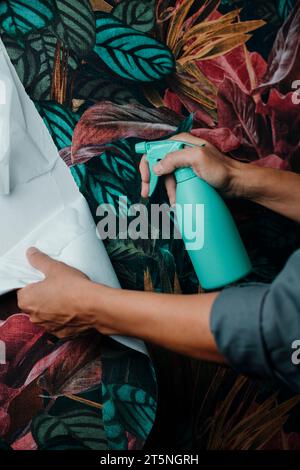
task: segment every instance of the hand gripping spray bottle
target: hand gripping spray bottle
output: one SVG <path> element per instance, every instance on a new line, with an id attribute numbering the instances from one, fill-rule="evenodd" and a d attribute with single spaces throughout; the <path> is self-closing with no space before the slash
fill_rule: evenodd
<path id="1" fill-rule="evenodd" d="M 200 283 L 205 290 L 212 290 L 220 288 L 237 281 L 251 272 L 252 266 L 236 225 L 227 206 L 217 191 L 206 182 L 195 174 L 191 168 L 179 168 L 174 172 L 177 184 L 176 195 L 176 206 L 183 209 L 176 212 L 177 220 L 180 232 Z M 166 157 L 169 153 L 184 149 L 186 147 L 195 147 L 195 145 L 180 141 L 165 140 L 167 141 L 143 142 L 136 145 L 136 153 L 145 154 L 149 164 L 150 174 L 150 196 L 154 193 L 159 177 L 153 172 L 153 166 Z M 204 234 L 204 243 L 200 249 L 193 249 L 193 245 L 186 235 L 184 228 L 187 223 L 186 217 L 193 217 L 196 212 L 196 205 L 204 206 L 204 227 L 196 227 L 196 230 L 202 230 Z M 188 220 L 189 228 L 194 221 Z M 193 209 L 186 211 L 185 206 Z"/>

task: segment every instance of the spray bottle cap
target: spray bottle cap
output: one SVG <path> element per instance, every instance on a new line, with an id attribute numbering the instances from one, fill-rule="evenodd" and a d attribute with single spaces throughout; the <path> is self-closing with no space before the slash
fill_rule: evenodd
<path id="1" fill-rule="evenodd" d="M 149 196 L 152 196 L 156 188 L 159 178 L 155 173 L 153 168 L 157 163 L 165 158 L 168 154 L 185 148 L 186 147 L 195 147 L 195 145 L 183 141 L 171 140 L 165 140 L 161 141 L 143 142 L 137 144 L 135 147 L 136 153 L 142 154 L 146 154 L 146 157 L 149 164 L 150 176 L 150 187 Z M 193 171 L 189 166 L 185 168 L 180 168 L 175 171 L 175 175 L 177 183 L 180 183 L 189 179 L 196 177 L 195 173 Z"/>

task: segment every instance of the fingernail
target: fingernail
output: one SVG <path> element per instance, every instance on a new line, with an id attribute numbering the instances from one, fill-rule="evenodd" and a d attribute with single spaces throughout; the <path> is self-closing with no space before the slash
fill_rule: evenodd
<path id="1" fill-rule="evenodd" d="M 40 251 L 38 249 L 34 247 L 29 247 L 31 248 L 28 248 L 27 252 L 27 256 L 28 254 L 29 256 L 37 253 L 38 252 Z"/>
<path id="2" fill-rule="evenodd" d="M 163 165 L 160 163 L 157 164 L 153 167 L 154 171 L 157 175 L 162 175 L 164 170 L 163 169 Z"/>

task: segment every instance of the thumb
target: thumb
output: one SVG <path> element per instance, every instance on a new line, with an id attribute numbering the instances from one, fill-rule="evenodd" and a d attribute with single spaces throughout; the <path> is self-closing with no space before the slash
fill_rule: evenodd
<path id="1" fill-rule="evenodd" d="M 47 255 L 36 248 L 32 247 L 27 250 L 27 257 L 30 264 L 35 268 L 45 274 L 47 274 L 49 270 L 53 263 L 57 263 Z"/>
<path id="2" fill-rule="evenodd" d="M 168 154 L 165 159 L 162 160 L 157 164 L 153 168 L 155 173 L 159 176 L 168 174 L 173 173 L 176 169 L 181 168 L 188 167 L 192 167 L 196 160 L 199 155 L 199 148 L 187 148 L 185 149 Z"/>

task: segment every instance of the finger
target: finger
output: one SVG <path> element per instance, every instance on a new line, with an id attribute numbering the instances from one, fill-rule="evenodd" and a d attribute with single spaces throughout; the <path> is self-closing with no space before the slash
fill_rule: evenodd
<path id="1" fill-rule="evenodd" d="M 173 152 L 168 154 L 165 159 L 160 161 L 157 165 L 154 166 L 154 172 L 159 176 L 167 174 L 173 173 L 176 169 L 186 167 L 192 167 L 199 157 L 201 149 L 197 148 L 186 148 L 179 151 Z"/>
<path id="2" fill-rule="evenodd" d="M 32 307 L 31 303 L 32 299 L 32 288 L 36 286 L 37 282 L 36 284 L 29 285 L 17 291 L 17 300 L 18 306 L 22 313 L 25 313 L 30 314 Z"/>
<path id="3" fill-rule="evenodd" d="M 142 198 L 147 199 L 149 195 L 150 189 L 150 184 L 142 182 L 141 194 Z"/>
<path id="4" fill-rule="evenodd" d="M 29 312 L 28 311 L 29 318 L 31 322 L 42 327 L 44 327 L 44 323 L 43 322 L 36 314 Z"/>
<path id="5" fill-rule="evenodd" d="M 27 305 L 26 298 L 24 294 L 24 289 L 17 290 L 17 301 L 18 307 L 22 313 L 27 313 L 26 308 L 27 310 Z"/>
<path id="6" fill-rule="evenodd" d="M 141 159 L 139 167 L 141 175 L 142 183 L 142 185 L 141 194 L 143 198 L 147 198 L 149 194 L 150 184 L 149 186 L 150 178 L 150 174 L 149 167 L 145 154 Z"/>
<path id="7" fill-rule="evenodd" d="M 61 339 L 69 338 L 67 339 L 69 339 L 77 337 L 80 335 L 81 335 L 87 331 L 76 328 L 69 327 L 71 328 L 56 328 L 56 329 L 52 331 L 52 334 Z"/>
<path id="8" fill-rule="evenodd" d="M 54 336 L 55 336 L 60 339 L 71 339 L 76 337 L 77 336 L 79 335 L 73 333 L 75 332 L 69 329 L 65 329 L 63 330 L 55 331 L 53 332 Z"/>
<path id="9" fill-rule="evenodd" d="M 150 175 L 149 166 L 145 155 L 144 154 L 140 162 L 140 169 L 141 177 L 143 182 L 149 183 L 150 179 Z"/>
<path id="10" fill-rule="evenodd" d="M 174 177 L 172 176 L 174 175 L 167 175 L 165 179 L 165 184 L 168 196 L 170 203 L 171 206 L 175 204 L 176 202 L 176 182 Z"/>
<path id="11" fill-rule="evenodd" d="M 34 247 L 32 247 L 27 250 L 27 256 L 28 260 L 33 267 L 45 274 L 47 274 L 48 273 L 50 269 L 56 261 L 55 261 L 45 254 L 41 252 L 41 251 Z"/>
<path id="12" fill-rule="evenodd" d="M 175 136 L 170 138 L 169 140 L 176 140 L 185 142 L 198 146 L 205 145 L 209 145 L 209 143 L 205 140 L 201 138 L 199 138 L 191 134 L 187 133 L 180 133 Z"/>
<path id="13" fill-rule="evenodd" d="M 46 321 L 33 313 L 29 313 L 29 318 L 31 322 L 32 323 L 41 328 L 42 328 L 49 333 L 54 334 L 54 333 L 57 329 L 57 324 L 52 322 Z"/>

